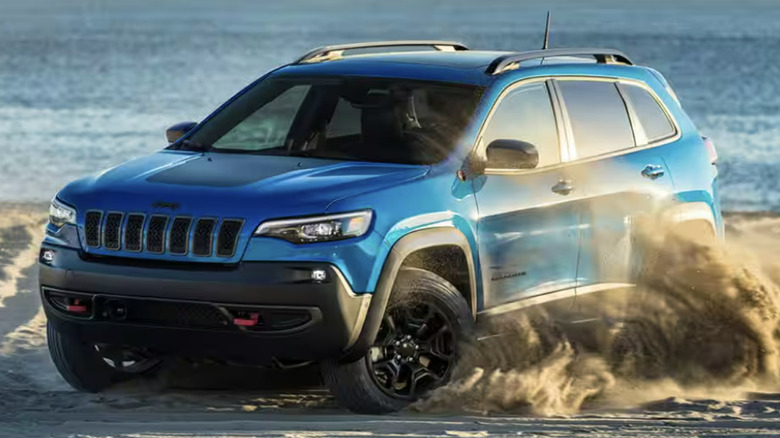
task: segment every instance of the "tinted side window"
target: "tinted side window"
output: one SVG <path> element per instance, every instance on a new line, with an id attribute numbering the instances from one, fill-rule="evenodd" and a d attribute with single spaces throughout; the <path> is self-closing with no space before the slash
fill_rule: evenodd
<path id="1" fill-rule="evenodd" d="M 539 154 L 539 167 L 559 163 L 559 140 L 555 118 L 546 84 L 536 83 L 521 87 L 512 91 L 502 99 L 492 116 L 483 134 L 483 144 L 487 147 L 493 140 L 502 139 L 508 139 L 525 141 L 536 146 Z"/>
<path id="2" fill-rule="evenodd" d="M 635 146 L 633 133 L 625 104 L 615 84 L 611 82 L 593 81 L 557 81 L 569 116 L 573 132 L 578 158 L 591 157 Z"/>
<path id="3" fill-rule="evenodd" d="M 650 92 L 638 86 L 621 84 L 621 88 L 630 101 L 646 135 L 648 143 L 650 143 L 671 136 L 675 133 L 675 129 L 665 112 Z"/>

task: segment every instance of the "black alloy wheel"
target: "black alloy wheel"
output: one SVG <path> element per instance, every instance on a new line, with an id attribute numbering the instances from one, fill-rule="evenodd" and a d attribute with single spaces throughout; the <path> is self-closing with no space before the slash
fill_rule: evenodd
<path id="1" fill-rule="evenodd" d="M 352 362 L 343 362 L 337 359 L 328 360 L 321 363 L 322 377 L 339 404 L 357 413 L 378 414 L 402 410 L 431 391 L 448 383 L 457 364 L 460 344 L 472 334 L 474 322 L 472 311 L 463 294 L 448 281 L 432 272 L 416 268 L 404 267 L 399 272 L 383 314 L 381 323 L 373 344 L 363 358 Z"/>
<path id="2" fill-rule="evenodd" d="M 371 349 L 366 359 L 367 364 L 376 383 L 386 394 L 396 398 L 413 400 L 447 381 L 452 369 L 458 341 L 456 334 L 452 330 L 452 323 L 447 321 L 447 315 L 433 302 L 400 302 L 388 309 L 381 325 L 376 344 Z"/>

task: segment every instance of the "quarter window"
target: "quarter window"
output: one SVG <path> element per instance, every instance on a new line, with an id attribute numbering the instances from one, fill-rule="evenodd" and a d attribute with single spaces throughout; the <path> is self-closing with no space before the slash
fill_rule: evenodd
<path id="1" fill-rule="evenodd" d="M 559 141 L 555 118 L 546 84 L 542 83 L 536 83 L 524 86 L 512 91 L 502 99 L 493 114 L 483 134 L 483 144 L 487 147 L 492 141 L 500 139 L 521 140 L 532 144 L 537 148 L 539 155 L 538 167 L 560 163 L 559 150 Z"/>
<path id="2" fill-rule="evenodd" d="M 578 158 L 585 158 L 604 154 L 635 146 L 634 136 L 624 101 L 620 95 L 615 83 L 603 81 L 571 81 L 563 80 L 558 82 L 573 132 Z"/>
<path id="3" fill-rule="evenodd" d="M 633 85 L 621 84 L 620 86 L 631 103 L 635 113 L 643 129 L 649 143 L 663 139 L 674 135 L 675 129 L 664 110 L 650 92 L 638 86 Z"/>

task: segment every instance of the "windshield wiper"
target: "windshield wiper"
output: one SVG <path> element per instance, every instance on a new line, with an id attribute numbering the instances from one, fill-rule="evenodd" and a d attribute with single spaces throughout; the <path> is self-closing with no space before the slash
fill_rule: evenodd
<path id="1" fill-rule="evenodd" d="M 302 158 L 314 157 L 314 151 L 308 150 L 303 150 L 301 151 L 290 152 L 287 156 L 296 157 L 304 157 Z"/>
<path id="2" fill-rule="evenodd" d="M 202 144 L 188 139 L 184 139 L 186 140 L 181 141 L 180 145 L 187 148 L 184 149 L 197 152 L 208 152 L 213 148 L 209 145 Z M 182 149 L 181 147 L 178 149 Z"/>

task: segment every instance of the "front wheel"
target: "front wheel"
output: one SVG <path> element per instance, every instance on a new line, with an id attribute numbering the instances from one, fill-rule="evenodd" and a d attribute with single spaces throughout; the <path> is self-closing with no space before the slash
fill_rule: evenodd
<path id="1" fill-rule="evenodd" d="M 444 279 L 428 271 L 412 268 L 402 268 L 396 280 L 376 340 L 365 357 L 352 363 L 341 363 L 329 361 L 322 364 L 323 378 L 338 402 L 354 412 L 372 414 L 394 412 L 402 409 L 433 389 L 448 383 L 458 358 L 460 343 L 473 327 L 473 320 L 468 305 L 458 290 Z"/>
<path id="2" fill-rule="evenodd" d="M 75 337 L 61 333 L 48 321 L 47 326 L 48 346 L 53 363 L 66 382 L 76 390 L 84 392 L 100 392 L 115 383 L 142 374 L 147 374 L 158 368 L 161 363 L 160 359 L 141 351 L 102 345 L 89 344 Z"/>

